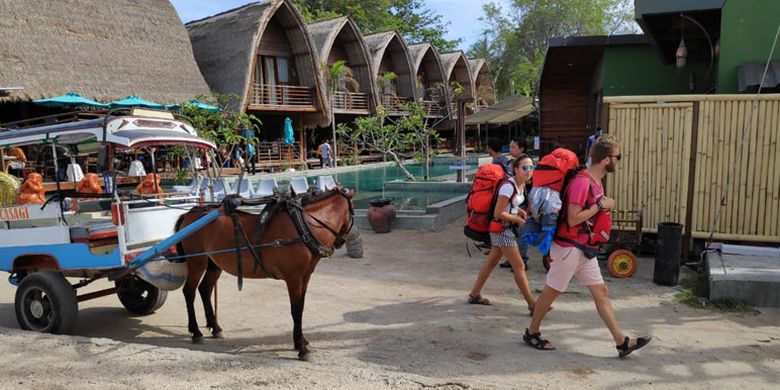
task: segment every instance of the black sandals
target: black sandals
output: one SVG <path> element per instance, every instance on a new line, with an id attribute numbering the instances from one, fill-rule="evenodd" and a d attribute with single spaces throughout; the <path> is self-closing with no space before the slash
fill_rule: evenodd
<path id="1" fill-rule="evenodd" d="M 524 337 L 522 338 L 527 345 L 539 350 L 551 351 L 556 349 L 549 341 L 540 337 L 542 333 L 538 332 L 533 334 L 529 333 L 528 329 L 526 328 Z"/>
<path id="2" fill-rule="evenodd" d="M 616 345 L 616 348 L 619 352 L 619 357 L 622 358 L 632 353 L 632 352 L 641 348 L 648 344 L 652 339 L 652 337 L 638 337 L 636 340 L 636 344 L 632 346 L 629 346 L 629 340 L 630 340 L 628 336 L 626 336 L 623 343 L 619 345 Z"/>
<path id="3" fill-rule="evenodd" d="M 487 299 L 482 297 L 481 294 L 476 295 L 476 296 L 469 294 L 467 303 L 472 304 L 487 305 L 491 305 L 490 301 Z"/>

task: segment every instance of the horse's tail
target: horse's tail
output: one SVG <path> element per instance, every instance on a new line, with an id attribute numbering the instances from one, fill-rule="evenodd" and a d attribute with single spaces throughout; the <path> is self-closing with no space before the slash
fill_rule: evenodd
<path id="1" fill-rule="evenodd" d="M 174 231 L 174 232 L 178 232 L 181 228 L 184 221 L 184 217 L 190 213 L 192 211 L 188 211 L 188 212 L 181 215 L 180 215 L 175 224 Z M 178 256 L 182 256 L 185 255 L 183 246 L 182 244 L 183 240 L 179 241 L 176 245 L 177 253 Z"/>

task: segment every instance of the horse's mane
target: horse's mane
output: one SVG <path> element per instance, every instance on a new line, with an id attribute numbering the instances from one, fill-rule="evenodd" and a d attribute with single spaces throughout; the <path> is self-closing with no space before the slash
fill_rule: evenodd
<path id="1" fill-rule="evenodd" d="M 335 195 L 339 194 L 340 189 L 333 189 L 326 191 L 322 192 L 308 193 L 302 197 L 300 201 L 302 206 L 305 206 L 319 202 L 324 200 Z"/>

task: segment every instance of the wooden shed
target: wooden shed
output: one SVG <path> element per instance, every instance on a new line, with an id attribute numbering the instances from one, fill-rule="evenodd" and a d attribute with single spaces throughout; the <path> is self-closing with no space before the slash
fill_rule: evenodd
<path id="1" fill-rule="evenodd" d="M 329 20 L 310 24 L 308 28 L 317 49 L 321 66 L 329 66 L 342 59 L 352 71 L 357 85 L 352 85 L 341 82 L 332 98 L 334 104 L 333 108 L 336 114 L 349 114 L 366 115 L 376 111 L 378 100 L 377 88 L 372 71 L 371 60 L 371 55 L 357 25 L 349 17 L 340 17 Z M 323 73 L 326 83 L 328 76 L 328 69 L 323 68 Z"/>
<path id="2" fill-rule="evenodd" d="M 449 98 L 445 87 L 447 80 L 439 53 L 430 43 L 419 43 L 417 44 L 408 46 L 413 68 L 415 70 L 417 94 L 419 100 L 421 99 L 425 109 L 433 117 L 445 117 L 449 116 Z"/>
<path id="3" fill-rule="evenodd" d="M 389 31 L 366 35 L 364 39 L 371 53 L 373 70 L 372 75 L 377 84 L 381 104 L 390 114 L 398 113 L 402 104 L 417 100 L 414 71 L 406 44 L 401 36 L 393 31 Z M 385 74 L 391 72 L 397 75 L 395 79 L 380 82 Z"/>

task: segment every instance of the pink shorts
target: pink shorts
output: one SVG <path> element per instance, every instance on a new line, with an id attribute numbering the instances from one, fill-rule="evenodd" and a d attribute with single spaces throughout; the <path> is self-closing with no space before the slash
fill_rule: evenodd
<path id="1" fill-rule="evenodd" d="M 588 259 L 580 249 L 573 247 L 563 247 L 554 242 L 549 253 L 551 258 L 549 270 L 546 277 L 546 284 L 550 287 L 559 292 L 564 292 L 573 276 L 576 276 L 580 283 L 587 287 L 604 283 L 598 263 L 596 259 Z"/>

